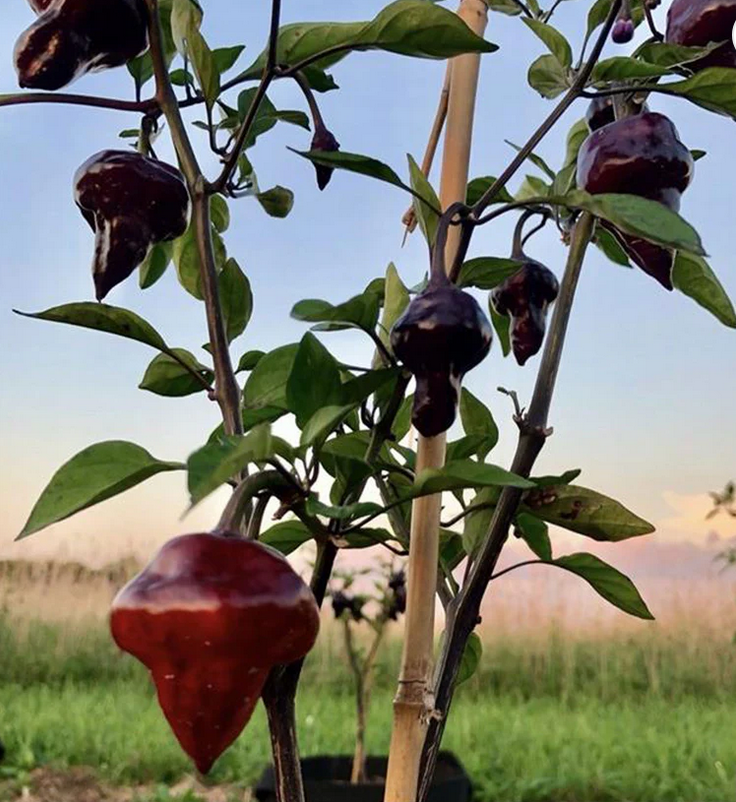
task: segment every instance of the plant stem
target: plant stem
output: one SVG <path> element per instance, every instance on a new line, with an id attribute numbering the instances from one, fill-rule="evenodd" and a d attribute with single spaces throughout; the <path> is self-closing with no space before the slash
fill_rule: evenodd
<path id="1" fill-rule="evenodd" d="M 271 15 L 267 61 L 261 81 L 236 138 L 234 146 L 225 161 L 223 169 L 219 177 L 208 190 L 212 193 L 221 192 L 227 188 L 229 182 L 237 167 L 239 159 L 268 88 L 276 76 L 278 41 L 281 7 L 281 0 L 272 0 Z"/>
<path id="2" fill-rule="evenodd" d="M 130 101 L 100 97 L 72 94 L 44 92 L 29 92 L 23 93 L 0 95 L 0 107 L 8 106 L 37 104 L 41 103 L 71 105 L 83 106 L 146 114 L 154 112 L 158 109 L 158 101 L 154 98 L 144 101 Z"/>
<path id="3" fill-rule="evenodd" d="M 269 677 L 263 696 L 267 714 L 275 770 L 277 798 L 278 802 L 304 802 L 304 792 L 296 728 L 295 705 L 295 694 L 274 693 L 268 686 L 271 681 Z"/>
<path id="4" fill-rule="evenodd" d="M 508 535 L 508 531 L 523 493 L 521 489 L 506 487 L 502 491 L 481 550 L 449 616 L 442 652 L 437 667 L 435 683 L 435 714 L 430 722 L 424 747 L 419 801 L 426 800 L 453 694 L 454 686 L 466 643 L 477 623 L 482 600 Z M 581 215 L 573 230 L 570 250 L 529 410 L 522 423 L 518 444 L 511 468 L 514 473 L 528 477 L 550 431 L 547 427 L 548 416 L 575 294 L 586 251 L 593 233 L 594 219 L 587 211 Z"/>
<path id="5" fill-rule="evenodd" d="M 589 58 L 577 75 L 571 87 L 551 113 L 533 134 L 509 165 L 477 202 L 473 208 L 474 217 L 479 217 L 496 195 L 516 173 L 537 146 L 572 104 L 582 93 L 603 49 L 618 14 L 622 0 L 614 0 L 611 9 Z"/>
<path id="6" fill-rule="evenodd" d="M 193 223 L 200 262 L 201 280 L 214 365 L 215 379 L 215 397 L 221 409 L 226 434 L 243 434 L 243 428 L 240 407 L 240 391 L 232 366 L 220 300 L 216 266 L 212 240 L 209 198 L 206 189 L 206 183 L 190 141 L 179 108 L 179 104 L 170 82 L 163 52 L 161 32 L 156 0 L 147 0 L 150 15 L 150 49 L 156 81 L 158 102 L 167 120 L 179 160 L 188 185 L 193 207 Z"/>
<path id="7" fill-rule="evenodd" d="M 433 658 L 435 600 L 438 576 L 441 494 L 414 499 L 412 506 L 410 549 L 407 576 L 407 602 L 402 659 L 394 705 L 394 715 L 384 802 L 413 802 L 418 790 L 422 749 L 432 708 L 430 689 Z M 480 63 L 480 54 L 466 54 L 452 59 L 440 192 L 443 213 L 432 262 L 434 282 L 438 265 L 447 269 L 453 264 L 460 239 L 459 227 L 449 225 L 456 204 L 464 204 L 466 200 L 470 155 Z M 446 432 L 436 437 L 418 436 L 416 474 L 427 468 L 440 468 L 445 462 Z M 457 14 L 479 37 L 485 33 L 488 11 L 485 0 L 461 0 Z"/>

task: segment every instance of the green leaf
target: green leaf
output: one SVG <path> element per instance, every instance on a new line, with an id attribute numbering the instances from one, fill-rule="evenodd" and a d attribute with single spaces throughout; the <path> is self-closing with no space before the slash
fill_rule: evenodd
<path id="1" fill-rule="evenodd" d="M 660 203 L 634 195 L 616 194 L 591 195 L 579 190 L 574 190 L 565 197 L 572 206 L 588 210 L 596 216 L 606 219 L 624 232 L 673 249 L 677 249 L 700 255 L 705 255 L 701 240 L 696 230 L 680 216 Z"/>
<path id="2" fill-rule="evenodd" d="M 215 66 L 219 74 L 226 72 L 233 67 L 244 50 L 245 45 L 236 45 L 238 46 L 224 47 L 215 49 L 212 53 Z"/>
<path id="3" fill-rule="evenodd" d="M 198 3 L 193 2 L 193 0 L 173 0 L 171 15 L 171 29 L 175 46 L 180 55 L 187 56 L 187 51 L 186 42 L 192 30 L 198 31 L 202 20 L 202 10 Z"/>
<path id="4" fill-rule="evenodd" d="M 259 539 L 260 542 L 277 550 L 285 556 L 289 555 L 302 545 L 313 539 L 313 535 L 303 522 L 295 519 L 278 523 L 262 533 Z"/>
<path id="5" fill-rule="evenodd" d="M 262 357 L 265 356 L 265 352 L 258 350 L 250 350 L 244 354 L 240 359 L 237 366 L 236 373 L 247 371 L 252 371 L 257 365 Z"/>
<path id="6" fill-rule="evenodd" d="M 433 187 L 412 156 L 408 155 L 411 188 L 423 198 L 428 199 L 428 203 L 414 196 L 412 197 L 414 211 L 421 230 L 430 248 L 434 243 L 439 219 L 438 210 L 441 209 L 441 204 Z"/>
<path id="7" fill-rule="evenodd" d="M 653 532 L 654 527 L 616 501 L 593 490 L 570 484 L 542 487 L 525 495 L 523 506 L 524 510 L 549 523 L 586 536 L 598 541 L 619 541 Z"/>
<path id="8" fill-rule="evenodd" d="M 243 428 L 245 434 L 261 423 L 272 423 L 288 413 L 284 408 L 267 406 L 256 409 L 243 409 L 242 414 Z M 219 442 L 227 437 L 222 422 L 211 434 L 207 442 Z M 272 441 L 276 447 L 279 438 L 272 437 Z"/>
<path id="9" fill-rule="evenodd" d="M 540 559 L 546 561 L 551 561 L 553 557 L 551 543 L 549 536 L 547 524 L 543 521 L 536 517 L 527 513 L 519 513 L 516 517 L 516 534 L 524 540 L 535 555 Z"/>
<path id="10" fill-rule="evenodd" d="M 567 136 L 565 160 L 563 166 L 554 179 L 553 190 L 555 194 L 565 194 L 575 187 L 576 181 L 576 171 L 579 149 L 590 133 L 586 120 L 584 118 L 577 121 L 570 129 Z"/>
<path id="11" fill-rule="evenodd" d="M 295 343 L 279 347 L 268 353 L 260 359 L 247 380 L 244 390 L 244 402 L 246 407 L 253 408 L 272 406 L 287 409 L 286 392 L 286 386 L 300 345 Z"/>
<path id="12" fill-rule="evenodd" d="M 617 56 L 600 61 L 595 67 L 589 80 L 589 84 L 607 84 L 614 81 L 623 81 L 643 78 L 658 77 L 666 75 L 671 71 L 667 68 L 655 65 L 634 58 L 623 56 Z"/>
<path id="13" fill-rule="evenodd" d="M 311 495 L 306 503 L 306 511 L 311 515 L 321 516 L 337 520 L 350 521 L 356 519 L 381 513 L 383 509 L 381 505 L 371 502 L 359 502 L 347 505 L 328 505 L 321 502 L 315 495 Z"/>
<path id="14" fill-rule="evenodd" d="M 190 28 L 187 43 L 190 60 L 207 105 L 211 109 L 214 105 L 220 93 L 220 74 L 215 63 L 213 54 L 199 30 L 195 28 Z"/>
<path id="15" fill-rule="evenodd" d="M 488 305 L 491 322 L 498 336 L 504 358 L 508 356 L 511 350 L 510 339 L 510 332 L 511 320 L 509 316 L 499 314 L 493 305 L 489 295 Z"/>
<path id="16" fill-rule="evenodd" d="M 250 282 L 239 266 L 235 259 L 229 258 L 218 277 L 219 292 L 222 311 L 225 321 L 228 344 L 244 332 L 251 318 L 253 307 L 253 299 Z"/>
<path id="17" fill-rule="evenodd" d="M 712 67 L 698 72 L 693 76 L 683 81 L 666 83 L 667 92 L 677 94 L 706 109 L 732 117 L 736 117 L 736 70 L 728 68 Z"/>
<path id="18" fill-rule="evenodd" d="M 204 391 L 204 385 L 200 382 L 175 359 L 168 354 L 160 354 L 151 361 L 138 388 L 155 394 L 168 397 L 181 397 Z M 207 382 L 211 383 L 214 379 L 214 373 L 205 366 L 199 363 L 193 354 L 184 349 L 176 348 L 171 350 L 176 355 Z"/>
<path id="19" fill-rule="evenodd" d="M 341 60 L 350 51 L 382 50 L 409 56 L 443 59 L 470 52 L 494 52 L 497 47 L 479 37 L 454 13 L 423 0 L 398 0 L 385 7 L 371 22 L 346 22 L 296 23 L 284 26 L 279 30 L 277 60 L 280 65 L 293 66 L 307 59 L 311 59 L 328 50 L 336 51 L 314 62 L 318 67 L 325 69 Z M 264 51 L 239 78 L 259 79 L 266 63 L 266 55 Z"/>
<path id="20" fill-rule="evenodd" d="M 721 46 L 715 42 L 706 47 L 690 47 L 661 42 L 647 42 L 637 49 L 635 56 L 639 59 L 663 67 L 681 66 L 699 59 Z"/>
<path id="21" fill-rule="evenodd" d="M 487 446 L 479 454 L 481 460 L 485 458 L 488 452 L 495 446 L 498 441 L 499 434 L 497 426 L 489 409 L 466 388 L 462 388 L 459 406 L 460 415 L 463 428 L 467 435 L 478 434 L 488 438 Z"/>
<path id="22" fill-rule="evenodd" d="M 390 349 L 390 332 L 394 324 L 404 312 L 410 301 L 409 291 L 403 283 L 393 262 L 388 265 L 385 282 L 385 293 L 379 336 L 386 347 Z"/>
<path id="23" fill-rule="evenodd" d="M 312 333 L 307 333 L 300 342 L 286 386 L 286 400 L 289 410 L 295 414 L 298 427 L 302 430 L 315 412 L 323 407 L 340 404 L 342 395 L 340 372 L 337 362 L 321 342 Z"/>
<path id="24" fill-rule="evenodd" d="M 319 446 L 342 422 L 355 406 L 347 405 L 340 406 L 335 405 L 321 407 L 309 420 L 304 427 L 301 435 L 300 444 L 304 446 Z"/>
<path id="25" fill-rule="evenodd" d="M 230 214 L 227 201 L 222 195 L 216 194 L 210 197 L 210 211 L 212 224 L 216 231 L 223 234 L 229 228 L 230 222 Z"/>
<path id="26" fill-rule="evenodd" d="M 140 342 L 162 351 L 166 351 L 166 345 L 162 337 L 149 323 L 132 311 L 122 308 L 104 304 L 89 302 L 79 302 L 53 307 L 39 313 L 26 313 L 15 310 L 17 314 L 31 318 L 67 324 L 101 331 Z"/>
<path id="27" fill-rule="evenodd" d="M 509 258 L 491 257 L 479 257 L 464 262 L 459 273 L 457 285 L 461 287 L 474 287 L 485 290 L 492 290 L 520 270 L 521 264 L 518 260 Z"/>
<path id="28" fill-rule="evenodd" d="M 529 85 L 545 98 L 553 100 L 569 88 L 570 82 L 568 74 L 554 55 L 543 55 L 534 61 L 529 69 L 527 78 Z"/>
<path id="29" fill-rule="evenodd" d="M 375 293 L 366 292 L 335 306 L 326 301 L 315 299 L 309 299 L 298 302 L 292 309 L 291 314 L 294 319 L 310 322 L 327 322 L 332 324 L 329 330 L 337 330 L 353 326 L 372 333 L 377 323 L 380 307 L 380 298 Z"/>
<path id="30" fill-rule="evenodd" d="M 187 462 L 188 484 L 191 504 L 192 508 L 215 490 L 240 473 L 249 463 L 263 461 L 273 454 L 270 427 L 268 422 L 255 427 L 247 434 L 241 437 L 226 436 L 216 441 L 210 442 L 190 455 Z"/>
<path id="31" fill-rule="evenodd" d="M 596 227 L 594 241 L 596 245 L 607 257 L 611 261 L 623 267 L 631 267 L 628 257 L 625 251 L 615 235 L 598 223 Z"/>
<path id="32" fill-rule="evenodd" d="M 268 215 L 277 218 L 286 218 L 292 209 L 294 202 L 294 194 L 290 189 L 277 185 L 270 189 L 256 194 L 257 199 Z"/>
<path id="33" fill-rule="evenodd" d="M 340 392 L 339 399 L 342 404 L 356 406 L 360 404 L 372 394 L 390 383 L 393 388 L 393 382 L 400 374 L 400 369 L 396 368 L 374 369 L 343 383 Z"/>
<path id="34" fill-rule="evenodd" d="M 456 687 L 462 684 L 471 678 L 475 673 L 480 663 L 483 651 L 483 645 L 481 639 L 475 632 L 471 632 L 466 643 L 455 683 Z"/>
<path id="35" fill-rule="evenodd" d="M 173 0 L 159 0 L 158 9 L 162 38 L 164 60 L 167 67 L 170 65 L 177 51 L 173 39 L 171 27 L 171 16 Z M 134 80 L 138 91 L 153 77 L 153 67 L 150 50 L 137 57 L 128 61 L 127 68 Z"/>
<path id="36" fill-rule="evenodd" d="M 308 131 L 311 130 L 311 126 L 309 118 L 307 114 L 298 110 L 278 110 L 274 112 L 274 116 L 279 120 L 296 126 L 304 129 Z"/>
<path id="37" fill-rule="evenodd" d="M 598 594 L 615 606 L 623 611 L 640 618 L 650 620 L 654 618 L 635 586 L 629 578 L 608 564 L 593 555 L 585 553 L 577 553 L 553 560 L 549 564 L 558 566 L 579 576 L 589 583 Z"/>
<path id="38" fill-rule="evenodd" d="M 173 242 L 172 256 L 177 272 L 177 276 L 182 287 L 196 299 L 201 301 L 204 297 L 201 284 L 201 275 L 199 251 L 193 225 L 191 223 L 184 235 Z M 227 258 L 226 250 L 222 239 L 217 232 L 213 229 L 213 242 L 216 264 L 219 269 L 223 267 Z"/>
<path id="39" fill-rule="evenodd" d="M 525 158 L 533 164 L 551 180 L 555 180 L 555 173 L 549 166 L 543 158 L 536 153 L 532 152 Z M 518 153 L 522 152 L 522 147 L 507 139 L 503 141 L 513 148 Z"/>
<path id="40" fill-rule="evenodd" d="M 330 152 L 326 151 L 300 151 L 290 148 L 295 153 L 309 160 L 315 164 L 368 176 L 406 190 L 408 189 L 407 185 L 402 181 L 392 168 L 382 162 L 367 156 L 343 151 Z"/>
<path id="41" fill-rule="evenodd" d="M 535 476 L 529 478 L 539 487 L 544 487 L 553 485 L 570 484 L 582 474 L 581 469 L 573 469 L 567 471 L 560 475 L 553 475 Z"/>
<path id="42" fill-rule="evenodd" d="M 589 10 L 587 20 L 587 35 L 590 36 L 594 30 L 605 22 L 611 10 L 612 0 L 596 0 Z"/>
<path id="43" fill-rule="evenodd" d="M 517 16 L 522 13 L 520 6 L 511 0 L 486 0 L 486 4 L 490 10 L 509 16 Z"/>
<path id="44" fill-rule="evenodd" d="M 470 556 L 474 556 L 484 541 L 488 532 L 498 498 L 499 490 L 495 487 L 489 487 L 478 490 L 469 506 L 476 509 L 465 516 L 463 520 L 463 529 L 462 540 L 465 553 Z"/>
<path id="45" fill-rule="evenodd" d="M 701 257 L 686 253 L 678 252 L 675 257 L 672 275 L 672 280 L 675 287 L 711 313 L 722 323 L 731 328 L 736 328 L 736 313 L 729 297 L 718 279 L 706 261 Z"/>
<path id="46" fill-rule="evenodd" d="M 155 244 L 149 251 L 144 261 L 139 268 L 139 285 L 141 289 L 146 289 L 152 286 L 163 276 L 171 260 L 172 250 L 172 244 L 169 242 L 161 242 Z"/>
<path id="47" fill-rule="evenodd" d="M 27 522 L 17 539 L 21 539 L 129 489 L 158 473 L 184 469 L 181 463 L 159 461 L 138 445 L 123 441 L 106 441 L 88 447 L 73 457 L 56 472 L 36 503 Z"/>
<path id="48" fill-rule="evenodd" d="M 411 490 L 412 497 L 428 495 L 444 491 L 472 487 L 495 486 L 508 486 L 526 489 L 535 486 L 532 482 L 495 465 L 475 462 L 468 459 L 449 462 L 441 469 L 425 469 L 416 478 Z"/>
<path id="49" fill-rule="evenodd" d="M 570 45 L 564 36 L 552 26 L 536 20 L 524 17 L 523 21 L 542 41 L 548 48 L 559 63 L 561 67 L 566 69 L 572 67 L 572 50 Z"/>
<path id="50" fill-rule="evenodd" d="M 490 436 L 478 433 L 474 433 L 463 437 L 447 444 L 446 459 L 450 461 L 465 459 L 477 455 L 481 461 L 494 445 L 494 441 Z"/>
<path id="51" fill-rule="evenodd" d="M 466 195 L 466 203 L 470 206 L 475 205 L 485 193 L 488 190 L 495 184 L 496 178 L 492 176 L 484 176 L 473 179 L 469 182 Z M 504 186 L 499 192 L 495 193 L 492 203 L 509 203 L 514 201 L 513 197 Z"/>

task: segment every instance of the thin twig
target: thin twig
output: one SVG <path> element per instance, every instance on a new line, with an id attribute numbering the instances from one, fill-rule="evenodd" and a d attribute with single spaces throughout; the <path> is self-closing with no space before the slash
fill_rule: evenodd
<path id="1" fill-rule="evenodd" d="M 571 87 L 552 112 L 533 134 L 509 165 L 476 203 L 473 209 L 473 215 L 477 218 L 492 201 L 496 194 L 505 186 L 565 112 L 580 95 L 584 88 L 598 60 L 618 14 L 622 0 L 614 0 L 608 16 L 589 58 L 577 75 Z"/>
<path id="2" fill-rule="evenodd" d="M 193 207 L 192 223 L 194 227 L 200 261 L 200 273 L 215 374 L 215 396 L 221 408 L 226 434 L 243 434 L 243 427 L 240 409 L 240 390 L 236 380 L 229 353 L 229 348 L 219 296 L 217 272 L 213 247 L 209 197 L 206 191 L 206 183 L 190 141 L 180 111 L 179 104 L 170 81 L 164 56 L 157 0 L 147 0 L 150 20 L 150 49 L 156 81 L 158 103 L 166 117 L 179 160 L 188 185 Z"/>
<path id="3" fill-rule="evenodd" d="M 259 110 L 261 104 L 266 95 L 268 88 L 276 76 L 278 40 L 281 8 L 281 0 L 272 0 L 272 8 L 267 61 L 261 81 L 236 138 L 234 146 L 225 161 L 224 166 L 219 177 L 208 190 L 213 194 L 225 190 L 236 169 L 239 159 Z"/>
<path id="4" fill-rule="evenodd" d="M 490 581 L 494 581 L 502 576 L 520 568 L 532 565 L 543 564 L 547 564 L 547 561 L 541 560 L 529 560 L 516 564 L 515 564 L 492 575 Z"/>
<path id="5" fill-rule="evenodd" d="M 144 101 L 132 101 L 74 94 L 35 92 L 0 95 L 0 107 L 7 106 L 39 104 L 41 103 L 83 106 L 146 114 L 156 111 L 158 107 L 158 101 L 154 98 Z"/>

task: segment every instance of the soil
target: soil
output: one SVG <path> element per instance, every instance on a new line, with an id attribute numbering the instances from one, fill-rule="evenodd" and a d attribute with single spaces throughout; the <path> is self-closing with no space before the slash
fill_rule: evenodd
<path id="1" fill-rule="evenodd" d="M 161 796 L 161 786 L 118 787 L 107 785 L 99 780 L 91 769 L 77 768 L 62 770 L 44 767 L 32 771 L 24 781 L 0 781 L 0 802 L 13 802 L 18 799 L 27 802 L 152 802 L 175 800 L 182 797 L 182 802 L 251 802 L 252 798 L 250 791 L 234 786 L 221 785 L 215 788 L 208 788 L 193 778 L 186 778 L 168 789 L 168 796 Z"/>

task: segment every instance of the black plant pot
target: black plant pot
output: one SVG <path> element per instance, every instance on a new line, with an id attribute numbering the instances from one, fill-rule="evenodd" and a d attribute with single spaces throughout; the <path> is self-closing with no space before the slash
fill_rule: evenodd
<path id="1" fill-rule="evenodd" d="M 383 802 L 383 797 L 387 764 L 387 757 L 367 757 L 366 768 L 370 782 L 355 785 L 350 783 L 352 758 L 345 756 L 316 756 L 302 759 L 301 764 L 304 781 L 306 802 Z M 427 802 L 469 802 L 471 795 L 471 784 L 469 778 L 460 762 L 451 752 L 440 752 L 434 779 Z M 261 802 L 277 802 L 273 769 L 270 765 L 264 772 L 255 789 L 255 798 Z"/>

